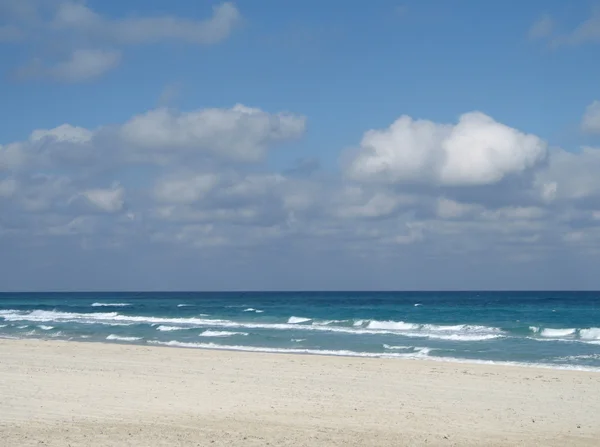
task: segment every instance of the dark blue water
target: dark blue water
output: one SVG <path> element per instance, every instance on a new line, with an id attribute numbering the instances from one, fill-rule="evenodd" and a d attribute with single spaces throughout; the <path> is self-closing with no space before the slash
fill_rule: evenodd
<path id="1" fill-rule="evenodd" d="M 79 341 L 94 341 L 237 350 L 469 361 L 507 362 L 578 368 L 600 368 L 600 292 L 339 292 L 333 293 L 311 292 L 281 293 L 253 292 L 249 293 L 74 293 L 0 294 L 0 338 L 49 338 Z"/>

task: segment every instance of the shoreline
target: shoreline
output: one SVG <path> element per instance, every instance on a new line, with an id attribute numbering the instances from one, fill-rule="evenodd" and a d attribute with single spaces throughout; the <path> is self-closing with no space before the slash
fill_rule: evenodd
<path id="1" fill-rule="evenodd" d="M 475 359 L 464 359 L 453 357 L 422 356 L 407 354 L 403 356 L 395 356 L 391 353 L 359 353 L 353 354 L 352 351 L 322 351 L 306 348 L 267 348 L 247 346 L 239 346 L 217 345 L 213 347 L 185 346 L 186 342 L 177 342 L 177 344 L 168 344 L 169 342 L 153 342 L 148 340 L 143 342 L 113 339 L 109 340 L 68 340 L 50 337 L 33 337 L 23 338 L 4 336 L 0 336 L 0 340 L 23 341 L 29 340 L 36 341 L 61 342 L 89 344 L 103 344 L 112 345 L 183 349 L 188 350 L 235 352 L 280 355 L 330 357 L 335 357 L 357 359 L 377 359 L 399 361 L 422 361 L 436 363 L 443 363 L 463 365 L 487 365 L 492 366 L 564 371 L 578 371 L 590 373 L 600 373 L 600 367 L 568 365 L 557 365 L 545 363 L 536 363 L 505 361 L 498 361 Z M 198 346 L 201 343 L 193 343 Z M 207 346 L 211 343 L 203 343 Z M 371 355 L 359 355 L 361 354 L 373 354 Z M 343 354 L 340 352 L 349 352 Z"/>
<path id="2" fill-rule="evenodd" d="M 593 446 L 600 437 L 600 376 L 596 372 L 430 361 L 396 361 L 401 359 L 371 358 L 193 349 L 164 349 L 160 346 L 34 339 L 14 340 L 0 339 L 0 428 L 8 445 L 38 445 L 39 440 L 56 447 L 92 445 L 202 445 L 225 446 L 235 445 L 332 446 L 453 445 L 467 446 L 558 445 Z"/>

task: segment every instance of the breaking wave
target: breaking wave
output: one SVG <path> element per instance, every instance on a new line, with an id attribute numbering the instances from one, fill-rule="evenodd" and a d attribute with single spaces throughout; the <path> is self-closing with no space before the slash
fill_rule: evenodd
<path id="1" fill-rule="evenodd" d="M 236 335 L 247 336 L 250 334 L 243 332 L 220 331 L 206 330 L 200 334 L 199 335 L 199 336 L 206 337 L 227 337 Z"/>
<path id="2" fill-rule="evenodd" d="M 142 339 L 141 337 L 132 337 L 120 336 L 112 334 L 110 334 L 110 335 L 106 337 L 106 340 L 120 341 L 131 342 L 138 341 Z"/>
<path id="3" fill-rule="evenodd" d="M 161 331 L 173 331 L 186 330 L 191 328 L 189 328 L 178 326 L 171 326 L 161 325 L 157 327 L 156 326 L 156 330 Z"/>
<path id="4" fill-rule="evenodd" d="M 424 324 L 401 321 L 366 319 L 332 320 L 317 320 L 313 318 L 292 316 L 282 322 L 244 321 L 210 318 L 205 313 L 195 317 L 170 317 L 127 315 L 116 312 L 81 313 L 43 310 L 24 311 L 10 310 L 0 310 L 0 321 L 25 323 L 29 322 L 42 323 L 40 329 L 53 327 L 47 323 L 60 323 L 99 324 L 111 326 L 148 325 L 157 326 L 155 330 L 163 332 L 200 328 L 215 330 L 223 330 L 240 329 L 244 330 L 311 331 L 363 335 L 389 335 L 456 342 L 469 342 L 486 341 L 508 337 L 522 337 L 529 333 L 529 338 L 541 341 L 572 341 L 590 344 L 600 344 L 600 327 L 580 328 L 545 328 L 534 326 L 518 329 L 508 329 L 478 325 L 459 324 L 449 325 Z M 25 329 L 28 324 L 23 324 L 17 328 Z M 245 308 L 254 311 L 258 310 L 253 308 Z"/>
<path id="5" fill-rule="evenodd" d="M 293 316 L 289 318 L 287 322 L 289 324 L 299 324 L 306 323 L 312 320 L 310 319 L 312 318 L 297 317 Z"/>
<path id="6" fill-rule="evenodd" d="M 96 302 L 92 304 L 91 303 L 91 307 L 125 307 L 130 306 L 133 304 L 127 303 L 106 303 Z"/>

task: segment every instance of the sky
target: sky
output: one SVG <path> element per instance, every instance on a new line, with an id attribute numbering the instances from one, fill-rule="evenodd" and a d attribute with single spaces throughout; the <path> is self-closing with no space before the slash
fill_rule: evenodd
<path id="1" fill-rule="evenodd" d="M 374 2 L 241 0 L 235 2 L 134 0 L 0 0 L 0 291 L 91 290 L 600 290 L 600 1 L 533 0 L 521 3 L 469 0 L 378 1 Z"/>

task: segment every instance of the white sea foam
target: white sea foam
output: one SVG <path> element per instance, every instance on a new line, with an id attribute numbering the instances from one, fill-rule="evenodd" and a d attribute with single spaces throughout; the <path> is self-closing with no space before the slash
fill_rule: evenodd
<path id="1" fill-rule="evenodd" d="M 296 343 L 302 342 L 307 340 L 305 339 L 291 339 L 292 342 L 298 342 Z"/>
<path id="2" fill-rule="evenodd" d="M 27 325 L 20 325 L 22 326 L 17 326 L 18 329 L 24 329 L 30 327 Z"/>
<path id="3" fill-rule="evenodd" d="M 96 302 L 90 305 L 93 307 L 124 307 L 131 306 L 131 303 L 106 303 Z"/>
<path id="4" fill-rule="evenodd" d="M 545 337 L 552 338 L 572 336 L 576 334 L 576 329 L 572 328 L 566 329 L 554 329 L 546 328 L 542 330 L 541 329 L 540 336 Z"/>
<path id="5" fill-rule="evenodd" d="M 274 348 L 228 345 L 221 345 L 213 343 L 190 343 L 175 341 L 163 342 L 152 340 L 147 343 L 165 346 L 191 348 L 239 351 L 262 352 L 297 354 L 308 354 L 353 357 L 392 358 L 419 360 L 425 358 L 429 360 L 449 363 L 472 364 L 501 365 L 548 369 L 589 371 L 594 372 L 600 372 L 600 368 L 575 365 L 568 365 L 541 363 L 533 363 L 466 359 L 453 357 L 442 357 L 430 356 L 432 349 L 428 348 L 423 348 L 417 352 L 413 353 L 382 353 L 360 352 L 344 350 L 325 350 L 293 348 Z"/>
<path id="6" fill-rule="evenodd" d="M 503 338 L 503 335 L 491 334 L 451 334 L 447 335 L 435 334 L 428 334 L 428 338 L 452 341 L 482 341 L 494 339 L 499 338 Z"/>
<path id="7" fill-rule="evenodd" d="M 176 331 L 189 329 L 191 328 L 176 326 L 171 326 L 161 325 L 157 327 L 156 326 L 156 330 L 161 331 Z"/>
<path id="8" fill-rule="evenodd" d="M 4 325 L 0 325 L 0 328 L 3 328 L 9 326 L 5 324 Z"/>
<path id="9" fill-rule="evenodd" d="M 316 326 L 325 326 L 338 324 L 342 323 L 346 323 L 349 321 L 347 320 L 326 320 L 322 321 L 314 321 L 312 324 Z"/>
<path id="10" fill-rule="evenodd" d="M 191 304 L 178 304 L 177 307 L 190 307 L 194 305 Z"/>
<path id="11" fill-rule="evenodd" d="M 580 338 L 586 340 L 600 340 L 600 328 L 594 327 L 587 329 L 580 329 L 579 334 L 580 334 Z"/>
<path id="12" fill-rule="evenodd" d="M 380 329 L 385 330 L 402 331 L 415 330 L 420 328 L 420 325 L 411 323 L 407 323 L 400 321 L 382 321 L 372 320 L 367 324 L 366 328 L 380 330 Z"/>
<path id="13" fill-rule="evenodd" d="M 123 315 L 115 312 L 103 313 L 74 313 L 38 310 L 27 312 L 9 310 L 0 312 L 0 316 L 9 321 L 62 322 L 73 322 L 87 324 L 122 325 L 142 324 L 175 326 L 187 328 L 202 327 L 232 329 L 300 330 L 343 333 L 360 335 L 367 334 L 387 334 L 411 337 L 444 337 L 453 336 L 450 340 L 459 341 L 471 341 L 476 338 L 482 338 L 492 335 L 498 337 L 503 334 L 499 329 L 480 326 L 459 325 L 451 326 L 421 325 L 417 324 L 391 321 L 356 321 L 352 327 L 320 324 L 302 324 L 313 320 L 309 318 L 290 317 L 287 323 L 238 322 L 229 320 L 202 318 L 198 317 L 178 318 Z M 462 338 L 454 335 L 471 335 Z M 368 322 L 366 326 L 359 325 Z"/>
<path id="14" fill-rule="evenodd" d="M 531 326 L 530 325 L 529 330 L 534 333 L 538 333 L 540 330 L 540 328 L 536 326 Z"/>
<path id="15" fill-rule="evenodd" d="M 298 317 L 293 316 L 288 319 L 288 324 L 298 324 L 305 323 L 311 321 L 311 318 L 308 318 Z"/>
<path id="16" fill-rule="evenodd" d="M 111 334 L 105 338 L 108 340 L 112 340 L 119 341 L 131 342 L 136 341 L 143 339 L 140 337 L 127 337 Z"/>
<path id="17" fill-rule="evenodd" d="M 586 355 L 578 355 L 562 357 L 561 357 L 554 359 L 558 361 L 562 361 L 593 360 L 600 360 L 600 354 L 590 354 Z"/>
<path id="18" fill-rule="evenodd" d="M 181 342 L 176 340 L 165 342 L 152 340 L 147 343 L 176 347 L 191 348 L 238 351 L 263 352 L 297 354 L 329 355 L 336 356 L 359 357 L 370 357 L 374 358 L 387 357 L 400 357 L 404 354 L 389 354 L 381 353 L 359 352 L 344 350 L 324 350 L 314 349 L 292 348 L 277 348 L 259 347 L 239 345 L 223 345 L 212 343 L 199 343 Z"/>
<path id="19" fill-rule="evenodd" d="M 52 326 L 41 325 L 37 326 L 41 329 L 46 331 L 51 330 L 55 327 Z"/>
<path id="20" fill-rule="evenodd" d="M 419 303 L 417 303 L 413 305 L 415 306 L 413 307 L 418 307 L 423 305 Z"/>
<path id="21" fill-rule="evenodd" d="M 206 330 L 200 334 L 199 335 L 199 336 L 206 337 L 227 337 L 236 335 L 245 336 L 249 335 L 248 333 L 242 332 L 219 331 L 208 330 Z"/>
<path id="22" fill-rule="evenodd" d="M 364 320 L 360 319 L 361 320 L 356 320 L 353 324 L 354 327 L 362 327 L 364 323 Z"/>
<path id="23" fill-rule="evenodd" d="M 415 348 L 412 346 L 397 346 L 385 344 L 383 344 L 384 349 L 393 350 L 411 350 Z"/>

